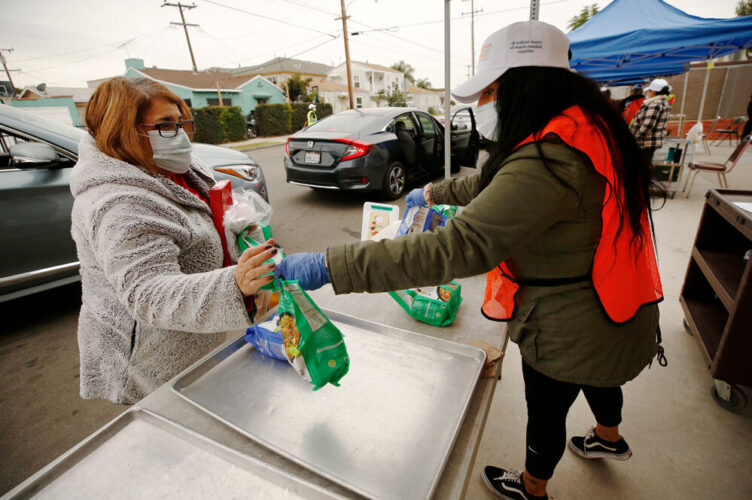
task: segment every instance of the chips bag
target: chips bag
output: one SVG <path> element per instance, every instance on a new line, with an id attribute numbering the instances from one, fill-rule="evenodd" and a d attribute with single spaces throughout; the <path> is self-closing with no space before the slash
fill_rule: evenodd
<path id="1" fill-rule="evenodd" d="M 452 323 L 456 317 L 457 311 L 462 301 L 461 294 L 461 286 L 454 281 L 437 287 L 411 289 L 391 292 L 389 294 L 410 316 L 422 322 L 435 326 L 446 326 Z M 447 219 L 458 213 L 458 207 L 447 205 L 435 205 L 431 207 L 413 207 L 408 210 L 400 225 L 397 236 L 418 232 L 432 231 L 438 227 L 444 226 Z"/>
<path id="2" fill-rule="evenodd" d="M 268 357 L 283 361 L 288 361 L 280 326 L 280 319 L 277 313 L 272 318 L 262 323 L 252 326 L 246 330 L 245 340 L 249 343 L 255 346 L 258 351 Z"/>
<path id="3" fill-rule="evenodd" d="M 317 390 L 329 383 L 338 387 L 338 382 L 349 370 L 349 359 L 342 334 L 329 320 L 296 281 L 286 281 L 278 280 L 274 283 L 280 288 L 279 311 L 279 325 L 287 359 L 304 380 L 311 382 Z"/>
<path id="4" fill-rule="evenodd" d="M 461 285 L 453 281 L 446 284 L 435 287 L 411 289 L 388 293 L 410 316 L 422 322 L 435 326 L 447 326 L 455 320 L 457 311 L 462 301 L 461 294 Z"/>

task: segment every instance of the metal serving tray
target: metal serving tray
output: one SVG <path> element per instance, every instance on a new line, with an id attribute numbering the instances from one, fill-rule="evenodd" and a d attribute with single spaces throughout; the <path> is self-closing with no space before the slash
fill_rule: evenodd
<path id="1" fill-rule="evenodd" d="M 342 498 L 292 476 L 282 471 L 223 446 L 149 411 L 134 408 L 121 415 L 3 497 L 10 499 L 32 498 L 45 499 L 123 499 L 142 498 L 177 499 L 196 498 L 238 499 L 242 498 L 327 499 Z"/>
<path id="2" fill-rule="evenodd" d="M 297 463 L 364 496 L 389 499 L 417 499 L 431 496 L 450 453 L 485 361 L 485 353 L 480 349 L 361 320 L 331 311 L 323 311 L 343 333 L 350 358 L 350 372 L 340 381 L 341 387 L 326 386 L 315 392 L 286 363 L 264 357 L 241 338 L 189 369 L 172 384 L 174 391 L 204 411 L 261 444 Z"/>

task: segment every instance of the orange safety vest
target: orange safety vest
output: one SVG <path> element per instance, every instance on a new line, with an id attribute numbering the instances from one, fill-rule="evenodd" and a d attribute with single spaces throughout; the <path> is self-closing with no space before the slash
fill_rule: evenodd
<path id="1" fill-rule="evenodd" d="M 633 119 L 641 107 L 646 98 L 644 97 L 638 97 L 640 98 L 633 99 L 626 107 L 623 113 L 623 117 L 627 124 L 631 127 Z"/>
<path id="2" fill-rule="evenodd" d="M 604 137 L 598 128 L 587 119 L 580 107 L 572 106 L 554 118 L 539 132 L 522 141 L 517 147 L 539 140 L 549 134 L 555 134 L 566 144 L 586 154 L 599 174 L 606 178 L 607 184 L 602 211 L 602 230 L 590 275 L 574 278 L 516 281 L 505 261 L 488 273 L 482 313 L 489 319 L 506 321 L 514 317 L 515 297 L 520 285 L 551 286 L 589 280 L 593 283 L 598 298 L 608 317 L 615 323 L 623 323 L 631 320 L 642 306 L 661 301 L 663 297 L 656 256 L 647 209 L 643 213 L 641 222 L 645 241 L 640 249 L 632 244 L 633 231 L 628 220 L 624 220 L 621 233 L 617 236 L 619 224 L 622 219 L 618 205 L 624 206 L 623 188 L 616 178 L 610 152 Z M 616 196 L 612 195 L 616 186 Z M 618 204 L 617 197 L 623 202 Z"/>

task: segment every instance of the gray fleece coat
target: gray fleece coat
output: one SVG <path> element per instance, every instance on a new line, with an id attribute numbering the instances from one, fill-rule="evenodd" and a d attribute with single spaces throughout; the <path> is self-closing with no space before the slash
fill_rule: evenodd
<path id="1" fill-rule="evenodd" d="M 134 404 L 222 342 L 227 331 L 244 329 L 251 324 L 241 293 L 235 281 L 235 266 L 222 268 L 223 251 L 207 204 L 169 179 L 108 156 L 99 151 L 91 137 L 86 135 L 79 145 L 79 160 L 72 172 L 70 186 L 75 199 L 72 212 L 72 234 L 77 246 L 83 294 L 78 326 L 81 396 L 86 399 L 103 398 L 119 404 Z M 185 175 L 187 182 L 205 196 L 214 182 L 210 170 L 194 158 L 191 168 Z"/>

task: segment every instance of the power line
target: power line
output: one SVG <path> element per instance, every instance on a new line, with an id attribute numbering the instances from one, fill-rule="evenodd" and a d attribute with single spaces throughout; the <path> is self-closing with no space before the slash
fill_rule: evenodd
<path id="1" fill-rule="evenodd" d="M 203 0 L 204 2 L 247 14 L 256 17 L 268 20 L 282 24 L 318 33 L 326 35 L 335 38 L 335 35 L 318 30 L 309 27 L 292 23 L 253 12 L 236 7 L 228 5 L 212 0 Z"/>

